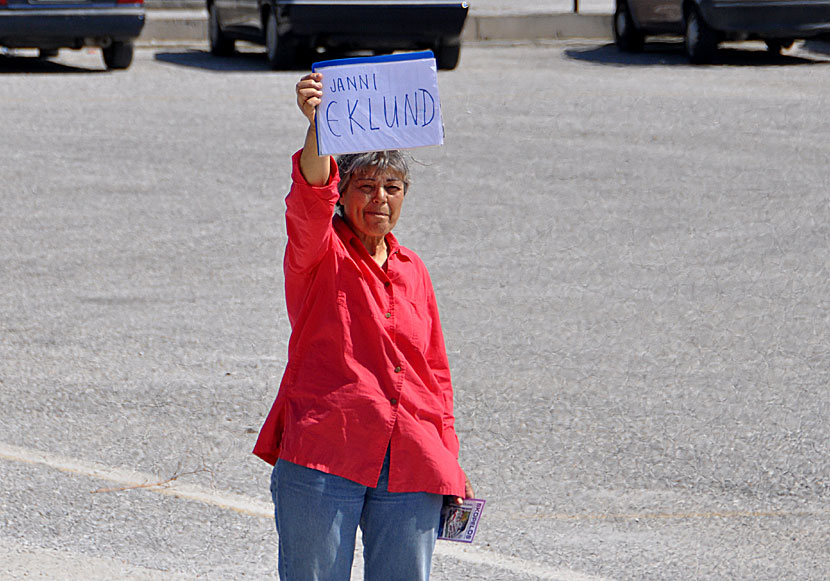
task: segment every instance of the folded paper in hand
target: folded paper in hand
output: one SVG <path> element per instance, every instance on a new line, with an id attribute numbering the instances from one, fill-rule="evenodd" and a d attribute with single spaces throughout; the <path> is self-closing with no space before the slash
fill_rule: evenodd
<path id="1" fill-rule="evenodd" d="M 465 499 L 461 505 L 450 503 L 445 504 L 442 510 L 440 529 L 438 539 L 470 543 L 473 541 L 486 500 L 476 499 Z"/>

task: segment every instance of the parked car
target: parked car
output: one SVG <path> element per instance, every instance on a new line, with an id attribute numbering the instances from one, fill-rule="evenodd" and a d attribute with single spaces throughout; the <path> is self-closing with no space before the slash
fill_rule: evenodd
<path id="1" fill-rule="evenodd" d="M 135 38 L 139 36 L 145 22 L 144 0 L 0 0 L 0 46 L 11 48 L 38 48 L 40 56 L 44 58 L 55 56 L 61 48 L 79 49 L 86 46 L 101 46 L 104 63 L 108 69 L 127 69 L 132 62 Z"/>
<path id="2" fill-rule="evenodd" d="M 267 57 L 273 68 L 287 68 L 312 59 L 319 48 L 334 51 L 370 50 L 379 55 L 397 50 L 433 49 L 439 69 L 454 69 L 459 61 L 462 29 L 468 12 L 468 3 L 427 0 L 376 1 L 353 0 L 207 0 L 209 40 L 212 54 L 229 55 L 233 53 L 236 39 L 265 45 Z"/>
<path id="3" fill-rule="evenodd" d="M 770 51 L 776 53 L 791 46 L 795 40 L 830 34 L 830 0 L 617 0 L 614 22 L 615 41 L 620 50 L 630 52 L 641 51 L 647 35 L 678 34 L 684 36 L 686 53 L 692 63 L 704 63 L 712 61 L 720 41 L 760 39 L 764 41 Z"/>

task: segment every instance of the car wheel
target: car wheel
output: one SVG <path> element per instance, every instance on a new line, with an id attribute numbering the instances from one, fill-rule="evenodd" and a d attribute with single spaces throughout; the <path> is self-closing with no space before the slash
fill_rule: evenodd
<path id="1" fill-rule="evenodd" d="M 56 57 L 59 55 L 59 49 L 39 49 L 38 54 L 38 59 L 43 60 Z"/>
<path id="2" fill-rule="evenodd" d="M 278 29 L 277 15 L 272 9 L 269 13 L 266 25 L 266 50 L 267 58 L 272 69 L 285 69 L 294 66 L 294 53 L 293 46 L 286 37 L 279 34 Z"/>
<path id="3" fill-rule="evenodd" d="M 688 13 L 686 18 L 685 45 L 686 52 L 691 63 L 698 64 L 705 64 L 711 62 L 717 49 L 718 41 L 717 33 L 706 24 L 697 10 L 693 8 Z"/>
<path id="4" fill-rule="evenodd" d="M 768 52 L 772 54 L 780 54 L 781 51 L 791 48 L 795 41 L 791 39 L 767 39 L 765 41 L 767 48 Z"/>
<path id="5" fill-rule="evenodd" d="M 640 52 L 643 48 L 645 37 L 643 33 L 637 29 L 630 12 L 627 2 L 624 0 L 620 0 L 617 5 L 614 17 L 614 34 L 615 42 L 619 50 L 623 52 Z"/>
<path id="6" fill-rule="evenodd" d="M 132 42 L 113 41 L 109 46 L 102 48 L 102 54 L 104 62 L 107 68 L 111 70 L 127 69 L 132 62 L 134 49 Z"/>
<path id="7" fill-rule="evenodd" d="M 438 69 L 445 70 L 452 70 L 456 68 L 459 62 L 461 45 L 460 40 L 448 40 L 444 39 L 438 47 L 436 54 L 436 62 Z"/>
<path id="8" fill-rule="evenodd" d="M 212 2 L 209 6 L 209 14 L 208 31 L 210 50 L 213 55 L 220 56 L 229 56 L 233 54 L 235 50 L 235 43 L 234 39 L 227 37 L 223 32 L 219 23 L 218 16 L 215 6 Z"/>

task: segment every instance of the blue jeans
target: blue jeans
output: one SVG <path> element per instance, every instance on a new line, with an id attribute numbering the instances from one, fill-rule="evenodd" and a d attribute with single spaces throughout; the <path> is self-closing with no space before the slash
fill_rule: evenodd
<path id="1" fill-rule="evenodd" d="M 279 460 L 272 473 L 271 490 L 275 505 L 275 517 L 279 539 L 279 576 L 282 581 L 348 581 L 350 577 L 358 527 L 362 530 L 364 549 L 364 580 L 369 581 L 428 581 L 432 556 L 438 533 L 443 496 L 429 493 L 391 493 L 387 491 L 389 459 L 388 452 L 377 488 L 366 487 L 347 479 Z"/>

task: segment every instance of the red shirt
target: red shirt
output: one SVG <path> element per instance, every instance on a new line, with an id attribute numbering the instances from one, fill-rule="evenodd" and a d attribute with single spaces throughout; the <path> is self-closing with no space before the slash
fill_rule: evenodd
<path id="1" fill-rule="evenodd" d="M 459 446 L 454 427 L 453 396 L 449 367 L 433 287 L 425 266 L 415 253 L 399 245 L 395 237 L 388 233 L 389 256 L 385 270 L 378 266 L 346 222 L 332 214 L 338 198 L 339 173 L 333 160 L 330 184 L 318 188 L 308 184 L 299 170 L 299 152 L 293 156 L 292 187 L 286 199 L 287 244 L 284 261 L 286 303 L 292 330 L 288 348 L 288 361 L 275 402 L 260 433 L 253 453 L 272 464 L 279 458 L 351 480 L 369 487 L 376 487 L 387 449 L 391 446 L 389 485 L 390 492 L 426 492 L 464 496 L 465 477 L 457 461 Z"/>

